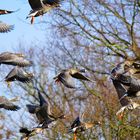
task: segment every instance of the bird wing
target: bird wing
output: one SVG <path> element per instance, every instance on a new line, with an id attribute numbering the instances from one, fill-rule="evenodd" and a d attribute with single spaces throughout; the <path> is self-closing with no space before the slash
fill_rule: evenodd
<path id="1" fill-rule="evenodd" d="M 45 123 L 43 122 L 47 121 L 51 119 L 48 117 L 48 112 L 47 111 L 48 107 L 47 104 L 44 104 L 44 105 L 40 107 L 40 108 L 36 113 L 36 115 L 38 119 L 40 124 Z"/>
<path id="2" fill-rule="evenodd" d="M 1 22 L 0 23 L 0 33 L 4 33 L 9 32 L 14 29 L 14 26 L 13 25 L 9 25 L 5 23 Z"/>
<path id="3" fill-rule="evenodd" d="M 69 72 L 63 72 L 59 74 L 58 78 L 66 87 L 71 88 L 76 88 L 73 84 L 71 76 L 70 77 Z"/>
<path id="4" fill-rule="evenodd" d="M 0 9 L 0 15 L 7 14 L 9 14 L 14 12 L 16 11 L 12 11 Z"/>
<path id="5" fill-rule="evenodd" d="M 36 105 L 27 104 L 26 106 L 28 110 L 29 113 L 33 114 L 37 112 L 37 108 L 40 106 Z"/>
<path id="6" fill-rule="evenodd" d="M 127 99 L 127 97 L 122 98 L 127 92 L 123 85 L 119 82 L 115 80 L 111 80 L 113 81 L 113 84 L 115 88 L 118 95 L 118 97 L 122 106 L 124 106 L 128 105 L 130 101 Z"/>
<path id="7" fill-rule="evenodd" d="M 5 81 L 13 81 L 16 77 L 17 73 L 17 69 L 19 68 L 16 67 L 12 69 L 5 78 Z"/>
<path id="8" fill-rule="evenodd" d="M 6 64 L 10 64 L 11 65 L 23 67 L 27 66 L 31 66 L 32 64 L 32 62 L 27 60 L 22 57 L 14 56 L 16 57 L 12 57 L 10 58 L 9 56 L 9 60 L 7 56 L 7 59 L 4 60 L 4 58 L 2 62 Z M 6 57 L 5 56 L 5 58 L 6 58 Z"/>
<path id="9" fill-rule="evenodd" d="M 80 117 L 78 116 L 74 121 L 71 126 L 71 128 L 73 128 L 77 127 L 81 125 Z"/>
<path id="10" fill-rule="evenodd" d="M 72 77 L 78 79 L 82 80 L 91 81 L 90 79 L 79 72 L 75 72 L 77 73 L 71 74 Z"/>
<path id="11" fill-rule="evenodd" d="M 19 107 L 18 106 L 13 104 L 13 103 L 6 98 L 2 96 L 0 98 L 0 108 L 3 108 L 7 110 L 16 111 L 19 109 L 21 108 Z"/>
<path id="12" fill-rule="evenodd" d="M 60 4 L 61 0 L 43 0 L 41 1 L 45 4 L 51 5 L 55 5 Z"/>
<path id="13" fill-rule="evenodd" d="M 35 10 L 36 9 L 38 9 L 42 7 L 41 0 L 28 0 L 29 4 L 30 4 L 31 8 Z"/>
<path id="14" fill-rule="evenodd" d="M 16 77 L 15 77 L 17 81 L 23 82 L 24 83 L 28 82 L 32 80 L 33 76 L 32 77 L 28 76 L 28 74 L 23 68 L 19 67 L 17 67 Z"/>
<path id="15" fill-rule="evenodd" d="M 131 81 L 130 86 L 128 90 L 128 95 L 129 93 L 132 94 L 140 91 L 140 79 L 139 79 L 132 77 L 131 76 Z"/>

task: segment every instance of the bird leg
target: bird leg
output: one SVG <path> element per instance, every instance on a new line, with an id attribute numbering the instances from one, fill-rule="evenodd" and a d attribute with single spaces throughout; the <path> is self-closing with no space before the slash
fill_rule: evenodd
<path id="1" fill-rule="evenodd" d="M 73 140 L 77 140 L 77 136 L 75 132 L 74 134 L 74 136 Z"/>
<path id="2" fill-rule="evenodd" d="M 34 22 L 34 16 L 32 16 L 31 19 L 31 24 L 35 23 Z"/>

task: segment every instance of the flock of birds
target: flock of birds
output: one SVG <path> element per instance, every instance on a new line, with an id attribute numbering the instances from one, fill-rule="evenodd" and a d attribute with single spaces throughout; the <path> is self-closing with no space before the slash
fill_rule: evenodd
<path id="1" fill-rule="evenodd" d="M 119 100 L 122 106 L 120 110 L 116 114 L 121 120 L 124 115 L 124 112 L 130 110 L 137 109 L 135 108 L 140 108 L 140 104 L 133 101 L 133 98 L 140 96 L 140 79 L 134 75 L 140 72 L 140 63 L 131 61 L 125 61 L 120 63 L 111 71 L 110 76 L 112 80 L 114 86 L 118 95 Z M 34 87 L 38 94 L 39 101 L 39 105 L 35 104 L 27 104 L 28 113 L 35 114 L 38 121 L 38 126 L 33 128 L 30 131 L 26 128 L 20 128 L 20 132 L 24 135 L 20 138 L 23 140 L 28 140 L 32 136 L 41 132 L 45 129 L 56 125 L 56 122 L 60 119 L 65 119 L 66 117 L 64 113 L 63 113 L 58 116 L 56 116 L 52 113 L 51 108 L 50 101 L 46 100 L 46 99 L 43 95 L 38 88 Z M 33 62 L 27 59 L 25 55 L 21 53 L 4 52 L 0 54 L 0 64 L 10 65 L 15 66 L 4 79 L 10 87 L 10 83 L 14 81 L 18 81 L 26 84 L 26 83 L 30 82 L 34 79 L 35 75 L 32 73 L 26 71 L 25 68 L 26 67 L 32 66 Z M 90 78 L 85 76 L 83 73 L 86 73 L 85 69 L 70 68 L 68 69 L 62 70 L 59 74 L 54 77 L 55 82 L 59 82 L 63 84 L 67 88 L 78 89 L 73 82 L 73 78 L 86 81 L 93 82 Z M 32 9 L 27 17 L 27 18 L 31 18 L 31 23 L 33 23 L 35 17 L 42 15 L 49 11 L 49 10 L 60 6 L 60 0 L 28 0 L 30 5 Z M 91 128 L 96 125 L 100 125 L 101 123 L 100 121 L 88 122 L 84 122 L 84 114 L 80 117 L 78 116 L 73 122 L 68 131 L 70 133 L 74 133 L 74 140 L 78 139 L 76 134 L 86 130 L 87 129 Z M 1 95 L 0 100 L 0 108 L 3 108 L 7 110 L 16 111 L 21 108 L 13 103 L 19 99 L 15 98 L 9 100 Z M 13 29 L 13 25 L 9 25 L 0 21 L 0 32 L 2 33 L 11 31 Z M 15 11 L 0 10 L 0 15 L 5 14 L 13 13 Z"/>

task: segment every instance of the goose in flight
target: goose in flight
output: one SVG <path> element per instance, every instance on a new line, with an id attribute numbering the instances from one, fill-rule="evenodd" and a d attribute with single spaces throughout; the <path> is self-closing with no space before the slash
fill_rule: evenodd
<path id="1" fill-rule="evenodd" d="M 76 79 L 88 81 L 93 82 L 92 80 L 82 74 L 83 73 L 85 73 L 85 69 L 81 69 L 81 70 L 71 68 L 71 69 L 62 70 L 58 75 L 53 78 L 55 81 L 56 82 L 60 82 L 65 86 L 68 88 L 76 88 L 73 84 L 73 79 L 71 78 L 76 78 Z"/>
<path id="2" fill-rule="evenodd" d="M 62 114 L 59 116 L 54 116 L 54 114 L 52 113 L 49 101 L 46 100 L 40 92 L 40 91 L 37 87 L 36 89 L 38 92 L 39 100 L 40 104 L 39 105 L 27 104 L 26 106 L 29 112 L 29 113 L 34 114 L 35 114 L 39 122 L 39 125 L 41 125 L 37 127 L 32 129 L 31 131 L 25 131 L 23 132 L 27 132 L 25 136 L 28 137 L 32 136 L 32 134 L 34 135 L 40 132 L 44 129 L 46 128 L 50 128 L 55 125 L 59 118 L 60 119 L 65 119 L 65 115 L 63 114 Z M 23 129 L 26 130 L 28 129 Z"/>
<path id="3" fill-rule="evenodd" d="M 33 65 L 32 64 L 32 62 L 26 59 L 24 54 L 20 53 L 14 53 L 8 52 L 4 52 L 0 54 L 0 64 L 12 65 L 17 66 L 24 67 Z"/>
<path id="4" fill-rule="evenodd" d="M 10 25 L 5 23 L 1 21 L 0 22 L 0 33 L 5 33 L 9 32 L 14 29 L 14 25 Z M 14 12 L 16 11 L 12 11 L 0 9 L 0 15 L 1 15 L 9 14 Z"/>
<path id="5" fill-rule="evenodd" d="M 40 16 L 45 14 L 46 13 L 50 10 L 56 7 L 59 7 L 60 5 L 61 0 L 28 0 L 29 3 L 32 9 L 29 14 L 26 18 L 31 18 L 31 23 L 32 25 L 34 21 L 34 17 Z"/>
<path id="6" fill-rule="evenodd" d="M 12 103 L 18 100 L 19 99 L 15 98 L 9 100 L 5 97 L 4 96 L 0 96 L 0 108 L 4 108 L 4 109 L 12 111 L 16 111 L 20 109 L 20 107 Z"/>
<path id="7" fill-rule="evenodd" d="M 74 140 L 78 139 L 77 138 L 77 133 L 79 133 L 87 130 L 88 129 L 89 129 L 96 125 L 100 125 L 101 123 L 99 121 L 89 122 L 84 122 L 83 119 L 84 113 L 83 113 L 81 118 L 81 120 L 79 116 L 74 120 L 69 130 L 68 129 L 68 133 L 74 133 Z"/>
<path id="8" fill-rule="evenodd" d="M 116 115 L 121 119 L 123 116 L 125 111 L 130 110 L 131 111 L 137 108 L 140 109 L 140 104 L 137 103 L 132 101 L 133 100 L 129 99 L 125 96 L 124 96 L 127 92 L 127 91 L 124 87 L 119 81 L 115 80 L 113 80 L 113 84 L 115 88 L 118 95 L 119 100 L 122 107 L 121 108 L 119 111 L 117 111 Z"/>
<path id="9" fill-rule="evenodd" d="M 17 66 L 13 68 L 5 78 L 5 81 L 9 84 L 11 82 L 15 81 L 19 81 L 23 83 L 25 83 L 29 82 L 33 79 L 34 75 L 35 74 L 27 72 L 22 68 Z"/>
<path id="10" fill-rule="evenodd" d="M 136 97 L 140 96 L 140 79 L 133 76 L 136 72 L 135 69 L 136 69 L 138 73 L 139 68 L 139 64 L 136 64 L 135 62 L 135 68 L 134 68 L 131 66 L 127 67 L 127 69 L 125 69 L 125 65 L 122 63 L 118 65 L 112 70 L 111 75 L 111 79 L 120 82 L 120 83 L 128 88 L 127 91 L 126 93 L 125 91 L 125 95 L 131 97 Z"/>

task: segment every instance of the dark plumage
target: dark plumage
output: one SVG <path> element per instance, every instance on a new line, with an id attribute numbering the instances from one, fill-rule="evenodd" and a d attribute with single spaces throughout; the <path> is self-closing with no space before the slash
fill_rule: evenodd
<path id="1" fill-rule="evenodd" d="M 31 66 L 32 64 L 32 62 L 27 60 L 26 58 L 25 60 L 25 56 L 21 53 L 17 53 L 5 52 L 3 53 L 1 53 L 0 56 L 0 64 L 12 65 L 17 66 L 23 67 L 27 66 Z"/>
<path id="2" fill-rule="evenodd" d="M 9 14 L 17 11 L 12 11 L 0 9 L 0 15 Z"/>
<path id="3" fill-rule="evenodd" d="M 42 15 L 46 13 L 50 10 L 56 7 L 59 7 L 61 0 L 28 0 L 29 3 L 32 9 L 27 17 L 27 18 L 31 18 L 29 17 L 33 18 L 31 19 L 31 23 L 33 23 L 34 17 L 36 17 Z"/>
<path id="4" fill-rule="evenodd" d="M 13 102 L 16 100 L 14 99 L 9 100 L 3 96 L 0 96 L 0 108 L 3 108 L 7 110 L 16 111 L 20 109 L 20 107 L 16 105 L 13 104 L 12 102 Z"/>
<path id="5" fill-rule="evenodd" d="M 23 134 L 23 137 L 22 135 L 21 140 L 29 140 L 29 138 L 37 134 L 38 133 L 42 132 L 42 128 L 36 127 L 38 128 L 33 128 L 32 130 L 28 130 L 28 128 L 21 127 L 19 131 L 19 132 Z"/>
<path id="6" fill-rule="evenodd" d="M 51 123 L 55 123 L 58 119 L 62 119 L 66 117 L 63 115 L 63 114 L 57 117 L 54 116 L 51 111 L 50 107 L 50 103 L 45 100 L 45 99 L 41 94 L 39 90 L 38 91 L 39 98 L 40 102 L 40 105 L 26 105 L 28 109 L 29 113 L 34 114 L 36 114 L 37 119 L 38 119 L 40 125 L 41 123 L 42 127 L 43 128 L 47 128 L 49 127 Z"/>
<path id="7" fill-rule="evenodd" d="M 81 118 L 81 120 L 79 116 L 75 119 L 71 126 L 71 127 L 68 131 L 69 133 L 73 132 L 74 133 L 78 133 L 86 130 L 87 129 L 91 128 L 95 125 L 97 125 L 102 124 L 98 121 L 91 122 L 89 123 L 90 122 L 86 123 L 88 122 L 83 122 L 83 119 L 84 113 Z"/>
<path id="8" fill-rule="evenodd" d="M 80 80 L 91 81 L 92 83 L 92 80 L 91 80 L 87 77 L 82 74 L 83 73 L 86 71 L 83 69 L 82 70 L 74 69 L 70 68 L 72 69 L 62 70 L 57 76 L 56 75 L 53 79 L 57 82 L 61 81 L 59 82 L 63 83 L 63 85 L 69 88 L 76 88 L 73 84 L 72 78 L 75 78 Z"/>
<path id="9" fill-rule="evenodd" d="M 112 80 L 116 80 L 117 81 L 125 86 L 127 86 L 128 90 L 127 88 L 126 94 L 127 96 L 134 97 L 140 96 L 140 79 L 137 78 L 133 76 L 135 73 L 136 66 L 139 67 L 139 64 L 137 64 L 133 62 L 132 64 L 127 67 L 127 70 L 125 67 L 127 66 L 125 66 L 126 64 L 125 63 L 121 63 L 114 68 L 111 73 L 111 76 Z M 134 69 L 133 66 L 133 65 L 136 65 Z"/>
<path id="10" fill-rule="evenodd" d="M 120 110 L 118 111 L 117 111 L 116 115 L 120 115 L 120 117 L 122 117 L 125 110 L 132 110 L 138 108 L 140 108 L 140 105 L 139 104 L 134 102 L 126 97 L 125 96 L 127 93 L 127 91 L 124 87 L 119 81 L 113 80 L 113 84 L 115 88 L 118 95 L 119 100 L 122 106 Z"/>
<path id="11" fill-rule="evenodd" d="M 29 73 L 24 70 L 23 68 L 17 66 L 13 68 L 5 78 L 6 83 L 7 82 L 18 81 L 25 83 L 30 82 L 33 78 L 34 77 L 33 73 Z"/>

